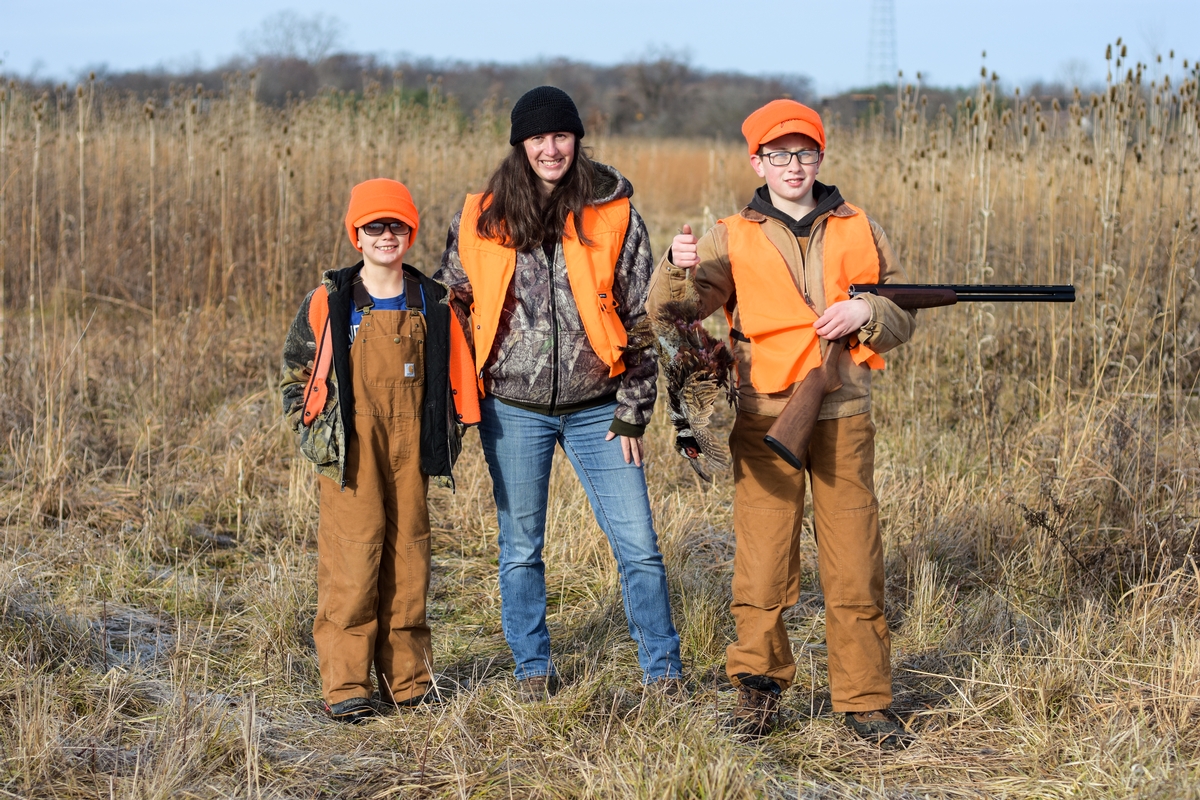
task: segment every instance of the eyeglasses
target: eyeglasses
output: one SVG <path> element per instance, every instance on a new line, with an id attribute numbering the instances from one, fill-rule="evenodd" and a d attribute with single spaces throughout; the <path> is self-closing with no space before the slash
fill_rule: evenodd
<path id="1" fill-rule="evenodd" d="M 760 157 L 768 161 L 774 167 L 787 167 L 795 156 L 801 165 L 812 165 L 818 163 L 821 154 L 819 150 L 801 150 L 797 151 L 774 151 L 760 154 Z"/>
<path id="2" fill-rule="evenodd" d="M 372 221 L 361 226 L 362 231 L 371 236 L 382 236 L 385 230 L 390 230 L 397 238 L 407 236 L 410 232 L 410 226 L 406 223 L 399 221 L 383 222 L 385 221 Z"/>

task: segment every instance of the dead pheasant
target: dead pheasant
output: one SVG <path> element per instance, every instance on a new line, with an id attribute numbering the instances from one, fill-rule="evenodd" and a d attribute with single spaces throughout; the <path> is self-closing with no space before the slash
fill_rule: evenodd
<path id="1" fill-rule="evenodd" d="M 729 451 L 722 437 L 714 434 L 709 425 L 717 397 L 723 393 L 732 406 L 735 398 L 732 379 L 733 357 L 725 343 L 712 337 L 696 317 L 695 304 L 685 301 L 672 301 L 663 305 L 655 316 L 630 332 L 630 349 L 653 345 L 659 354 L 660 366 L 667 385 L 669 415 L 676 432 L 675 447 L 703 480 L 712 481 L 706 470 L 728 468 Z"/>

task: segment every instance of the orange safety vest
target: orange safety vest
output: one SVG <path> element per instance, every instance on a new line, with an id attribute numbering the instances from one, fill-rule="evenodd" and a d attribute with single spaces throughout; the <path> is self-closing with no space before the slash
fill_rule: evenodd
<path id="1" fill-rule="evenodd" d="M 618 305 L 613 294 L 614 272 L 629 224 L 630 206 L 628 199 L 623 198 L 597 206 L 584 206 L 583 227 L 593 246 L 583 245 L 574 234 L 573 214 L 567 216 L 562 242 L 569 282 L 589 343 L 594 351 L 610 368 L 609 377 L 615 377 L 626 370 L 622 358 L 628 335 L 616 310 Z M 467 195 L 460 222 L 458 249 L 460 261 L 472 287 L 474 299 L 471 309 L 475 349 L 475 366 L 480 395 L 484 393 L 482 374 L 494 342 L 504 301 L 515 270 L 517 251 L 477 235 L 477 224 L 482 208 L 482 194 Z"/>
<path id="2" fill-rule="evenodd" d="M 780 392 L 803 378 L 822 361 L 818 337 L 812 327 L 819 317 L 802 295 L 784 257 L 763 232 L 761 225 L 736 215 L 718 221 L 727 226 L 729 256 L 743 332 L 752 341 L 751 384 L 760 393 Z M 826 305 L 849 299 L 848 286 L 853 283 L 878 284 L 880 268 L 878 253 L 867 216 L 861 210 L 847 204 L 855 213 L 849 217 L 827 216 L 823 247 L 823 270 Z M 854 362 L 876 369 L 884 368 L 884 359 L 864 345 L 858 343 L 849 350 Z"/>
<path id="3" fill-rule="evenodd" d="M 302 423 L 308 427 L 324 409 L 328 395 L 328 375 L 331 367 L 333 347 L 329 317 L 328 291 L 322 283 L 315 291 L 310 301 L 308 319 L 316 339 L 317 347 L 313 370 L 305 387 Z M 450 349 L 449 358 L 450 380 L 457 420 L 464 425 L 478 424 L 481 418 L 478 393 L 464 389 L 470 387 L 474 374 L 467 340 L 454 312 L 450 309 Z"/>

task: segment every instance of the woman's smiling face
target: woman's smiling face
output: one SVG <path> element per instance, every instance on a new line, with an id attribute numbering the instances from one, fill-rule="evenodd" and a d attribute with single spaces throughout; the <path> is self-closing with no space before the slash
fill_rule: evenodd
<path id="1" fill-rule="evenodd" d="M 523 143 L 531 166 L 541 181 L 542 192 L 548 195 L 566 174 L 574 160 L 576 141 L 575 133 L 567 132 L 550 132 L 526 138 Z"/>

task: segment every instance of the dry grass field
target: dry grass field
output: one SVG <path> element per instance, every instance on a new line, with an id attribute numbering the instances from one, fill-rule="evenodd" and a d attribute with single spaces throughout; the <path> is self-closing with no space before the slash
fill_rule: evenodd
<path id="1" fill-rule="evenodd" d="M 902 89 L 898 114 L 860 124 L 832 119 L 824 177 L 886 226 L 913 281 L 1076 284 L 1074 306 L 970 306 L 924 311 L 916 339 L 892 355 L 874 395 L 897 706 L 918 737 L 913 748 L 888 754 L 853 739 L 828 706 L 821 599 L 810 540 L 803 598 L 789 617 L 800 672 L 780 730 L 760 741 L 741 740 L 722 726 L 734 698 L 723 676 L 732 552 L 730 476 L 702 486 L 671 448 L 663 415 L 648 432 L 648 478 L 692 695 L 680 704 L 642 696 L 610 554 L 568 466 L 553 475 L 547 551 L 551 630 L 566 689 L 546 705 L 519 705 L 500 628 L 495 514 L 477 435 L 469 432 L 455 491 L 433 490 L 434 560 L 431 617 L 445 703 L 358 726 L 337 726 L 322 716 L 310 629 L 315 602 L 315 479 L 282 424 L 276 383 L 283 334 L 299 300 L 323 270 L 352 261 L 341 220 L 351 184 L 371 176 L 398 176 L 413 189 L 424 222 L 410 262 L 432 271 L 451 215 L 505 152 L 506 115 L 465 119 L 441 99 L 415 106 L 396 85 L 295 100 L 283 111 L 255 104 L 251 76 L 230 76 L 224 87 L 182 87 L 151 105 L 89 85 L 38 98 L 9 86 L 0 97 L 0 791 L 11 797 L 683 797 L 1200 797 L 1200 344 L 1197 72 L 1175 85 L 1121 60 L 1117 46 L 1108 91 L 1065 105 L 999 92 L 992 77 L 960 108 L 928 108 L 917 86 Z M 683 221 L 703 229 L 744 202 L 755 184 L 742 147 L 689 140 L 624 140 L 593 136 L 585 141 L 630 178 L 659 253 Z"/>

